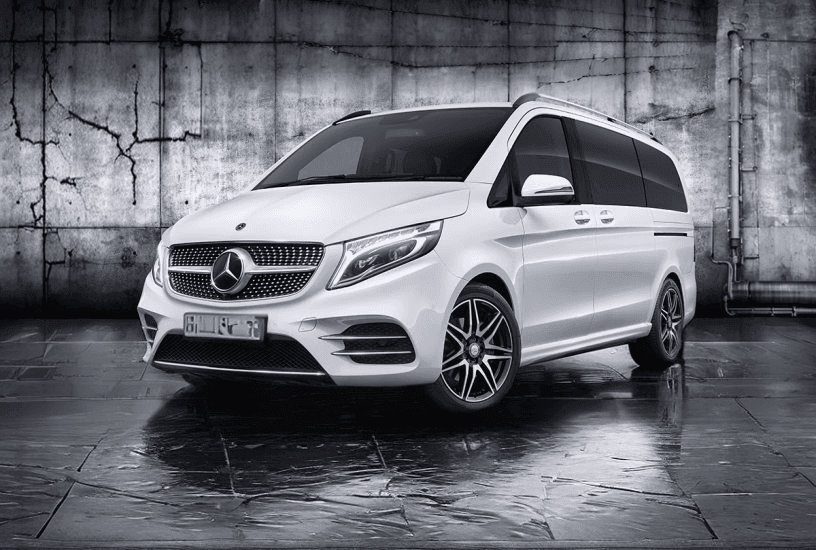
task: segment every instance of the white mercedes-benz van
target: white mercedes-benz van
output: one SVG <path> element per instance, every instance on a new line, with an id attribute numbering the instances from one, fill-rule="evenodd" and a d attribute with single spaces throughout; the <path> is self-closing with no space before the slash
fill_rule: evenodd
<path id="1" fill-rule="evenodd" d="M 661 368 L 675 361 L 683 346 L 683 328 L 695 314 L 696 292 L 693 224 L 674 156 L 653 137 L 615 119 L 565 101 L 529 94 L 509 103 L 425 107 L 373 114 L 367 111 L 352 113 L 319 131 L 269 169 L 251 189 L 230 200 L 185 217 L 164 233 L 152 272 L 146 279 L 138 310 L 148 345 L 145 360 L 160 370 L 183 374 L 190 382 L 229 378 L 321 383 L 344 386 L 426 385 L 432 400 L 449 411 L 474 411 L 494 405 L 508 392 L 519 368 L 557 357 L 627 343 L 636 364 Z"/>

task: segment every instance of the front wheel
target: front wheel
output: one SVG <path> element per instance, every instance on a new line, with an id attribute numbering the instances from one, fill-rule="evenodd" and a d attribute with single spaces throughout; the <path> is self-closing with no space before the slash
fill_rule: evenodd
<path id="1" fill-rule="evenodd" d="M 669 278 L 664 283 L 658 298 L 652 318 L 652 327 L 650 332 L 647 336 L 629 344 L 630 354 L 637 364 L 646 369 L 661 369 L 667 367 L 676 362 L 683 348 L 683 332 L 684 310 L 682 296 L 676 283 Z"/>
<path id="2" fill-rule="evenodd" d="M 465 288 L 455 304 L 446 327 L 441 373 L 436 382 L 427 387 L 427 393 L 438 406 L 453 412 L 473 412 L 485 409 L 496 404 L 506 395 L 513 383 L 520 360 L 520 334 L 512 309 L 505 299 L 496 291 L 484 285 L 474 284 Z"/>

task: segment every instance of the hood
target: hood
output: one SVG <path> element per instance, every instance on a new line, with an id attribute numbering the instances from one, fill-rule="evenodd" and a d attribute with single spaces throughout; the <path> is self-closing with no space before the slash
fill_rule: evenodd
<path id="1" fill-rule="evenodd" d="M 221 204 L 198 211 L 181 219 L 163 236 L 167 245 L 189 242 L 237 241 L 317 242 L 327 245 L 409 225 L 457 216 L 466 212 L 470 190 L 464 182 L 368 182 L 298 186 L 249 191 Z M 247 224 L 241 231 L 235 229 L 239 224 Z"/>

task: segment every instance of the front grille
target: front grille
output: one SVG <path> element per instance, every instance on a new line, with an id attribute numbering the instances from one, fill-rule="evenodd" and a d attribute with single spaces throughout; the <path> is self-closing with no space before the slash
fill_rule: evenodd
<path id="1" fill-rule="evenodd" d="M 305 287 L 323 257 L 323 248 L 321 244 L 285 243 L 205 243 L 177 245 L 170 249 L 168 277 L 171 289 L 178 294 L 202 299 L 225 301 L 262 299 L 292 295 Z M 283 268 L 278 271 L 252 273 L 246 287 L 236 294 L 219 293 L 211 284 L 210 269 L 220 254 L 231 248 L 241 248 L 249 254 L 255 264 L 254 269 L 273 268 Z M 292 272 L 285 269 L 293 268 Z"/>
<path id="2" fill-rule="evenodd" d="M 344 344 L 344 349 L 333 353 L 336 355 L 346 356 L 356 363 L 365 364 L 406 364 L 415 361 L 415 352 L 409 337 L 401 326 L 391 323 L 364 323 L 351 326 L 341 334 L 323 337 L 323 339 L 339 341 Z"/>
<path id="3" fill-rule="evenodd" d="M 323 256 L 323 248 L 320 244 L 271 243 L 207 243 L 200 244 L 177 245 L 171 248 L 169 265 L 173 267 L 182 266 L 211 266 L 219 255 L 230 248 L 239 247 L 247 251 L 258 266 L 308 266 L 317 267 Z"/>
<path id="4" fill-rule="evenodd" d="M 191 339 L 178 334 L 167 334 L 161 342 L 153 360 L 155 362 L 195 366 L 202 366 L 231 369 L 278 371 L 294 374 L 301 373 L 325 373 L 311 354 L 298 342 L 290 338 L 278 337 L 266 340 L 263 344 L 257 343 Z"/>

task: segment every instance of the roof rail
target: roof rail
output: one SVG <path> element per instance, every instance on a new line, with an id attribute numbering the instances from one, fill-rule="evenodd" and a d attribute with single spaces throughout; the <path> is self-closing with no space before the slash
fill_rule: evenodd
<path id="1" fill-rule="evenodd" d="M 514 109 L 528 102 L 535 101 L 558 107 L 566 107 L 597 118 L 601 118 L 618 125 L 645 135 L 656 142 L 661 143 L 653 134 L 642 129 L 585 106 L 561 99 L 533 92 L 525 94 L 519 97 L 513 104 Z"/>
<path id="2" fill-rule="evenodd" d="M 371 110 L 360 110 L 348 114 L 337 120 L 332 123 L 332 125 L 336 125 L 344 121 L 354 118 L 366 115 L 371 114 Z"/>

